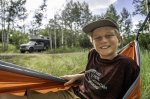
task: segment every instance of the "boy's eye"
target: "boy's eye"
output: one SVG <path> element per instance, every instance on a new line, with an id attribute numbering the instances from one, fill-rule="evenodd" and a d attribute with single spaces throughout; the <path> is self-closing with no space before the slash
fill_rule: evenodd
<path id="1" fill-rule="evenodd" d="M 102 40 L 102 37 L 100 36 L 96 38 L 94 39 L 96 40 Z"/>
<path id="2" fill-rule="evenodd" d="M 107 39 L 110 39 L 114 36 L 116 35 L 110 34 L 108 35 L 106 35 L 102 37 L 100 36 L 96 38 L 93 39 L 95 40 L 100 41 L 104 38 L 103 37 Z"/>
<path id="3" fill-rule="evenodd" d="M 111 34 L 109 35 L 105 35 L 105 38 L 109 39 L 110 38 L 116 35 Z"/>

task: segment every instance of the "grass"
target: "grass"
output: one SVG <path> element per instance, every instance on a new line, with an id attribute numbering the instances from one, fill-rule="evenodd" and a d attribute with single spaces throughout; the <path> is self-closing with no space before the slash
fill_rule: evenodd
<path id="1" fill-rule="evenodd" d="M 26 55 L 13 57 L 3 57 L 3 59 L 2 60 L 10 62 L 16 64 L 32 69 L 45 73 L 51 74 L 57 76 L 62 76 L 62 75 L 78 73 L 84 70 L 87 60 L 87 52 L 77 52 L 79 53 L 74 53 L 56 54 L 45 54 L 39 53 L 41 54 L 28 55 L 30 54 Z M 149 73 L 150 69 L 150 51 L 141 51 L 142 63 L 141 70 L 142 88 L 142 99 L 150 99 L 150 71 Z"/>
<path id="2" fill-rule="evenodd" d="M 2 47 L 2 43 L 0 43 L 0 53 L 14 53 L 19 52 L 14 45 L 10 44 L 8 46 L 8 50 L 7 51 L 5 50 L 3 51 Z"/>
<path id="3" fill-rule="evenodd" d="M 85 69 L 85 65 L 87 61 L 86 58 L 87 60 L 86 56 L 87 58 L 87 52 L 80 52 L 76 53 L 78 52 L 74 53 L 58 54 L 36 54 L 28 55 L 30 54 L 24 55 L 20 55 L 9 57 L 8 56 L 4 57 L 3 58 L 2 60 L 16 64 L 35 70 L 45 73 L 51 74 L 56 76 L 60 76 L 68 74 L 78 73 L 84 70 Z"/>
<path id="4" fill-rule="evenodd" d="M 149 68 L 150 64 L 150 51 L 148 52 L 149 51 L 145 51 L 143 52 L 142 53 L 142 65 L 141 69 L 142 67 L 141 71 L 142 85 L 142 99 L 150 99 L 150 66 Z"/>

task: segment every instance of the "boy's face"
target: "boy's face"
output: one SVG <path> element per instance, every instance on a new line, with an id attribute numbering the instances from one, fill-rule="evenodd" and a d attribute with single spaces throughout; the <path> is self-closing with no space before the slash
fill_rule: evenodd
<path id="1" fill-rule="evenodd" d="M 117 49 L 120 44 L 119 36 L 118 38 L 113 27 L 101 27 L 96 29 L 93 31 L 92 40 L 92 42 L 94 47 L 101 57 L 101 58 L 106 59 L 113 59 L 117 54 L 116 49 L 117 51 Z"/>

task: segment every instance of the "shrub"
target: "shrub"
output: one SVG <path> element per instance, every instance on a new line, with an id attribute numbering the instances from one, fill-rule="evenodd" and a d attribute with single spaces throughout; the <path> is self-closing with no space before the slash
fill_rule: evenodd
<path id="1" fill-rule="evenodd" d="M 139 38 L 139 41 L 141 48 L 145 49 L 150 50 L 150 34 L 148 33 L 144 34 L 141 34 Z"/>
<path id="2" fill-rule="evenodd" d="M 88 49 L 77 47 L 72 47 L 74 48 L 69 47 L 71 48 L 67 47 L 63 47 L 63 48 L 50 49 L 45 53 L 65 53 L 78 52 L 87 50 Z"/>
<path id="3" fill-rule="evenodd" d="M 144 33 L 146 34 L 140 34 L 139 37 L 139 43 L 141 48 L 143 49 L 150 50 L 150 34 L 148 33 Z M 123 40 L 123 46 L 124 46 L 135 39 L 135 35 L 130 35 L 129 37 L 125 37 Z"/>

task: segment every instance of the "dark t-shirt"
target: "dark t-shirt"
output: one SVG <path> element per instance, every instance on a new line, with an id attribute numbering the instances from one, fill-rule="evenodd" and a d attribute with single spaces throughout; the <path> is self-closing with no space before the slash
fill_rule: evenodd
<path id="1" fill-rule="evenodd" d="M 122 55 L 117 55 L 113 60 L 101 59 L 99 55 L 96 51 L 95 49 L 92 49 L 89 54 L 88 57 L 88 61 L 85 73 L 85 77 L 83 80 L 83 84 L 85 88 L 85 92 L 90 98 L 91 99 L 122 99 L 125 93 L 138 76 L 139 72 L 139 66 L 137 66 L 136 62 L 130 58 Z"/>

